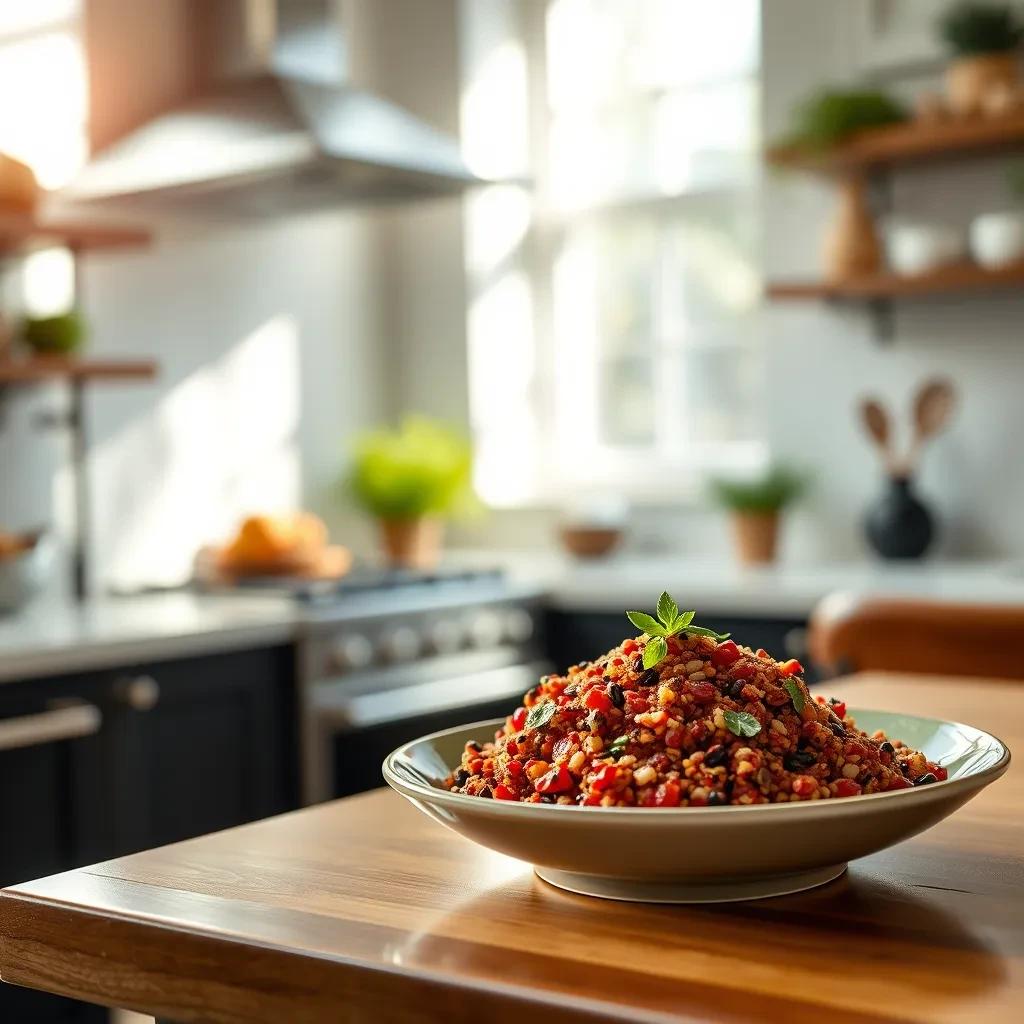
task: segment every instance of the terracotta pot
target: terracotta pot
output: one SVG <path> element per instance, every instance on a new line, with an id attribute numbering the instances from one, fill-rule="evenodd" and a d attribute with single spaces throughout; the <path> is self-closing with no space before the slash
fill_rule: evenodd
<path id="1" fill-rule="evenodd" d="M 949 107 L 956 116 L 970 116 L 980 114 L 985 108 L 987 96 L 996 93 L 1006 93 L 1015 89 L 1019 80 L 1019 67 L 1017 55 L 1012 52 L 975 55 L 956 59 L 946 70 L 946 88 Z"/>
<path id="2" fill-rule="evenodd" d="M 779 512 L 740 512 L 732 512 L 732 525 L 737 557 L 743 565 L 759 565 L 773 562 L 776 556 L 779 524 Z"/>
<path id="3" fill-rule="evenodd" d="M 570 554 L 578 558 L 598 558 L 608 554 L 618 545 L 622 538 L 622 530 L 610 527 L 598 527 L 568 526 L 561 529 L 560 534 L 563 545 Z"/>
<path id="4" fill-rule="evenodd" d="M 383 549 L 391 566 L 396 568 L 433 569 L 439 562 L 444 525 L 439 520 L 427 518 L 411 520 L 381 521 L 379 525 Z"/>
<path id="5" fill-rule="evenodd" d="M 829 281 L 842 281 L 876 273 L 882 266 L 882 248 L 868 203 L 865 180 L 859 176 L 850 176 L 839 182 L 839 202 L 833 221 L 826 236 L 824 251 L 825 275 Z"/>

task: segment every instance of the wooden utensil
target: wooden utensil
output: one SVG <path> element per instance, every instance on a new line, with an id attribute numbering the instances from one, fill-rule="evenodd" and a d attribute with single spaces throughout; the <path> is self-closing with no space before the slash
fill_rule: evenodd
<path id="1" fill-rule="evenodd" d="M 881 454 L 887 471 L 892 471 L 894 463 L 891 441 L 890 418 L 884 406 L 876 399 L 868 397 L 862 400 L 860 407 L 861 417 L 868 434 Z"/>
<path id="2" fill-rule="evenodd" d="M 955 407 L 955 389 L 949 381 L 942 379 L 935 379 L 924 383 L 915 396 L 913 410 L 913 436 L 911 445 L 903 464 L 904 471 L 908 473 L 915 469 L 925 443 L 940 432 L 947 424 Z"/>

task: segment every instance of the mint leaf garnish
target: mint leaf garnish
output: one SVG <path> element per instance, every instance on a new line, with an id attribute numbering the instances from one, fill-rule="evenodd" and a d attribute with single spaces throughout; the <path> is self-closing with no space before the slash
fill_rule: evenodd
<path id="1" fill-rule="evenodd" d="M 668 647 L 666 641 L 661 637 L 654 637 L 647 644 L 644 650 L 642 658 L 642 664 L 645 669 L 650 669 L 657 665 L 661 660 L 665 658 L 668 652 Z"/>
<path id="2" fill-rule="evenodd" d="M 556 704 L 552 701 L 545 701 L 545 702 L 534 706 L 528 714 L 524 728 L 527 729 L 536 729 L 547 724 L 552 717 L 556 709 Z"/>
<path id="3" fill-rule="evenodd" d="M 794 708 L 798 713 L 802 712 L 805 705 L 805 697 L 798 683 L 792 679 L 787 679 L 783 684 L 783 688 L 788 692 L 792 700 Z"/>
<path id="4" fill-rule="evenodd" d="M 761 731 L 761 725 L 757 718 L 747 712 L 737 712 L 729 710 L 724 713 L 724 717 L 727 727 L 736 735 L 742 737 L 753 737 Z"/>

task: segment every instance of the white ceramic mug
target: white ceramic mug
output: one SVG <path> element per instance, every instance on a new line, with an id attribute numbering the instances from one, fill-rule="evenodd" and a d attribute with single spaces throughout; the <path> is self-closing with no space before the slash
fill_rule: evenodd
<path id="1" fill-rule="evenodd" d="M 922 274 L 954 262 L 963 256 L 965 245 L 963 235 L 955 228 L 942 224 L 908 223 L 896 223 L 889 226 L 887 233 L 887 253 L 889 265 L 895 273 L 910 276 Z"/>
<path id="2" fill-rule="evenodd" d="M 1010 211 L 980 215 L 974 219 L 970 228 L 970 246 L 973 257 L 982 266 L 993 269 L 1005 266 L 1024 259 L 1024 212 Z"/>

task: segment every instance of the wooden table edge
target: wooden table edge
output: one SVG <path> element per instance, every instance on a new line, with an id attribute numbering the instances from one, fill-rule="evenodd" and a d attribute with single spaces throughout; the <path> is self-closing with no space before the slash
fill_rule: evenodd
<path id="1" fill-rule="evenodd" d="M 394 967 L 347 956 L 291 947 L 280 942 L 252 940 L 230 932 L 193 929 L 146 913 L 103 912 L 23 893 L 15 887 L 0 890 L 0 982 L 37 989 L 101 1005 L 149 1014 L 165 1021 L 240 1024 L 244 1022 L 277 1024 L 295 1011 L 294 994 L 278 991 L 275 983 L 286 973 L 290 981 L 302 979 L 301 992 L 316 993 L 306 1015 L 289 1019 L 336 1021 L 341 1000 L 358 995 L 360 1008 L 371 1001 L 378 1019 L 392 1022 L 445 1020 L 478 1024 L 482 1011 L 495 1024 L 524 1021 L 523 1014 L 542 1013 L 544 1022 L 575 1024 L 582 1020 L 608 1024 L 676 1024 L 689 1018 L 614 1005 L 578 996 L 567 1001 L 564 993 L 471 979 L 452 980 L 452 975 L 403 965 Z M 162 941 L 170 931 L 179 937 L 173 959 L 207 964 L 217 977 L 197 980 L 194 973 L 176 976 L 166 970 L 167 950 Z M 131 950 L 131 967 L 127 971 L 124 959 L 106 955 L 112 944 Z M 238 992 L 235 1001 L 241 1013 L 219 1011 L 225 1002 L 225 988 Z M 165 993 L 163 998 L 139 998 L 139 989 Z M 208 985 L 221 990 L 217 1000 L 202 997 Z M 66 935 L 76 935 L 76 949 L 69 949 Z M 273 970 L 266 970 L 264 961 L 273 957 Z"/>

